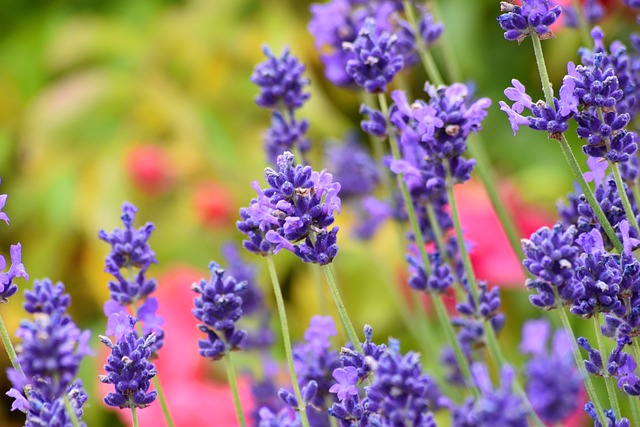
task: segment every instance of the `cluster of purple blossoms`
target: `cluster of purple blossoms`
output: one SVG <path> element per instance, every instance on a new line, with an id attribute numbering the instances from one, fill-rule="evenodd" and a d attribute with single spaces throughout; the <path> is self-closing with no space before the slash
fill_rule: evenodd
<path id="1" fill-rule="evenodd" d="M 149 360 L 152 354 L 152 349 L 155 339 L 155 333 L 145 337 L 140 337 L 133 331 L 132 324 L 129 324 L 129 329 L 123 328 L 121 337 L 118 337 L 115 345 L 107 336 L 100 336 L 100 341 L 110 348 L 111 353 L 107 358 L 107 363 L 104 367 L 107 374 L 99 377 L 101 383 L 112 384 L 115 388 L 114 392 L 108 393 L 103 402 L 109 406 L 122 408 L 144 408 L 151 404 L 157 397 L 157 391 L 149 391 L 150 381 L 157 373 L 154 365 Z"/>
<path id="2" fill-rule="evenodd" d="M 568 76 L 563 79 L 563 83 L 559 92 L 560 98 L 554 98 L 554 106 L 549 106 L 543 100 L 533 103 L 532 99 L 526 92 L 524 86 L 517 79 L 512 80 L 513 87 L 507 88 L 504 92 L 506 97 L 515 103 L 511 108 L 503 101 L 499 102 L 501 108 L 508 116 L 513 131 L 515 135 L 521 125 L 526 125 L 533 129 L 548 132 L 550 138 L 560 140 L 563 134 L 568 128 L 568 122 L 578 111 L 578 98 L 574 93 L 576 82 Z M 526 116 L 520 115 L 526 107 L 533 116 Z"/>
<path id="3" fill-rule="evenodd" d="M 309 141 L 305 136 L 309 126 L 307 119 L 297 120 L 294 113 L 309 99 L 310 94 L 304 91 L 305 86 L 309 84 L 309 80 L 303 76 L 306 68 L 286 47 L 281 57 L 276 57 L 269 48 L 265 46 L 262 51 L 267 56 L 267 60 L 257 65 L 251 77 L 251 81 L 260 87 L 260 93 L 256 98 L 256 104 L 261 107 L 272 110 L 271 126 L 265 134 L 265 147 L 269 161 L 275 162 L 278 155 L 285 151 L 291 151 L 297 147 L 303 155 L 310 147 Z"/>
<path id="4" fill-rule="evenodd" d="M 324 4 L 313 4 L 311 8 L 312 18 L 308 28 L 310 33 L 314 36 L 316 47 L 321 53 L 320 57 L 324 65 L 326 78 L 338 86 L 363 86 L 369 91 L 377 91 L 390 82 L 394 75 L 404 67 L 415 64 L 418 60 L 416 49 L 416 34 L 407 21 L 399 15 L 404 11 L 402 2 L 391 0 L 374 0 L 363 2 L 348 0 L 332 0 Z M 442 24 L 435 23 L 432 16 L 426 10 L 419 8 L 418 36 L 426 46 L 430 46 L 437 41 L 443 30 Z M 366 53 L 373 53 L 369 60 Z"/>
<path id="5" fill-rule="evenodd" d="M 500 4 L 502 13 L 498 18 L 499 25 L 505 31 L 504 36 L 507 40 L 517 40 L 519 44 L 529 35 L 534 32 L 542 39 L 546 39 L 554 37 L 554 35 L 550 28 L 560 15 L 562 11 L 560 7 L 555 5 L 549 0 L 523 0 L 522 6 L 514 5 L 512 0 L 508 1 L 502 1 Z"/>
<path id="6" fill-rule="evenodd" d="M 559 330 L 553 334 L 551 352 L 547 348 L 551 330 L 549 322 L 545 320 L 530 320 L 525 323 L 522 334 L 521 351 L 531 356 L 527 362 L 524 371 L 526 382 L 526 394 L 533 409 L 543 421 L 553 424 L 561 423 L 570 415 L 578 409 L 580 393 L 582 389 L 582 380 L 575 366 L 571 353 L 571 344 L 565 331 Z"/>
<path id="7" fill-rule="evenodd" d="M 404 63 L 403 56 L 394 49 L 397 37 L 386 32 L 378 37 L 375 33 L 375 21 L 371 18 L 367 18 L 353 43 L 343 43 L 343 49 L 353 53 L 353 58 L 347 61 L 345 67 L 347 73 L 357 85 L 363 87 L 367 92 L 374 93 L 386 92 L 387 86 L 393 79 L 397 73 L 401 71 Z"/>
<path id="8" fill-rule="evenodd" d="M 309 166 L 295 165 L 293 153 L 286 152 L 277 159 L 278 171 L 269 168 L 265 168 L 265 178 L 270 187 L 262 191 L 258 182 L 251 183 L 259 196 L 252 200 L 250 206 L 240 210 L 241 221 L 237 221 L 237 228 L 249 238 L 243 242 L 245 249 L 263 255 L 275 253 L 284 248 L 294 253 L 305 262 L 317 263 L 323 265 L 330 263 L 337 254 L 338 248 L 336 237 L 339 227 L 328 228 L 334 223 L 334 212 L 340 212 L 341 202 L 338 196 L 340 186 L 326 170 L 316 172 Z"/>
<path id="9" fill-rule="evenodd" d="M 156 356 L 163 344 L 164 333 L 162 329 L 165 320 L 157 315 L 158 305 L 157 299 L 150 296 L 157 286 L 155 279 L 148 279 L 146 275 L 148 270 L 157 260 L 148 242 L 154 227 L 150 222 L 137 229 L 133 225 L 138 208 L 126 201 L 123 205 L 121 219 L 125 228 L 117 228 L 110 234 L 102 230 L 99 234 L 100 239 L 111 245 L 111 250 L 105 261 L 106 266 L 105 270 L 116 278 L 108 283 L 112 298 L 104 304 L 104 313 L 108 319 L 106 335 L 115 337 L 115 343 L 106 336 L 100 336 L 100 340 L 111 350 L 105 366 L 106 375 L 99 376 L 101 382 L 114 385 L 115 390 L 107 395 L 103 401 L 109 406 L 123 408 L 144 408 L 156 399 L 156 391 L 149 392 L 150 380 L 158 373 L 150 359 Z M 128 308 L 129 305 L 134 316 L 129 315 Z"/>
<path id="10" fill-rule="evenodd" d="M 18 347 L 18 361 L 25 375 L 10 368 L 8 375 L 14 386 L 7 394 L 16 399 L 12 409 L 19 409 L 27 414 L 26 425 L 51 425 L 72 426 L 71 416 L 65 411 L 64 398 L 69 399 L 77 419 L 82 419 L 82 405 L 87 398 L 80 381 L 75 379 L 83 357 L 92 353 L 88 343 L 91 335 L 89 330 L 81 331 L 66 312 L 70 302 L 70 296 L 64 293 L 64 285 L 60 283 L 53 285 L 49 279 L 34 282 L 34 290 L 26 292 L 25 310 L 33 315 L 33 319 L 23 321 L 15 335 L 21 339 L 21 343 Z"/>
<path id="11" fill-rule="evenodd" d="M 452 324 L 459 329 L 458 334 L 458 339 L 462 346 L 463 352 L 470 354 L 472 351 L 485 345 L 485 327 L 491 327 L 497 333 L 501 331 L 506 319 L 504 314 L 498 311 L 500 307 L 501 303 L 499 287 L 495 286 L 489 290 L 486 282 L 479 282 L 479 300 L 477 306 L 471 293 L 467 292 L 467 301 L 456 303 L 456 309 L 461 316 L 452 319 Z"/>
<path id="12" fill-rule="evenodd" d="M 207 340 L 199 340 L 198 345 L 201 356 L 215 360 L 219 360 L 229 351 L 238 350 L 247 335 L 246 331 L 236 328 L 235 324 L 243 314 L 241 292 L 246 288 L 247 282 L 238 282 L 234 277 L 227 275 L 215 262 L 211 262 L 209 266 L 212 275 L 210 281 L 201 280 L 199 284 L 194 284 L 191 289 L 200 295 L 194 299 L 195 307 L 192 311 L 195 317 L 203 323 L 198 329 L 207 334 Z"/>
<path id="13" fill-rule="evenodd" d="M 339 401 L 333 404 L 329 411 L 330 415 L 338 419 L 341 427 L 347 427 L 355 424 L 372 427 L 377 426 L 408 425 L 426 427 L 435 427 L 435 421 L 431 409 L 448 403 L 433 380 L 422 372 L 419 354 L 412 352 L 402 355 L 397 340 L 390 340 L 390 348 L 371 343 L 371 328 L 365 328 L 367 340 L 363 345 L 364 355 L 351 350 L 341 356 L 342 367 L 335 369 L 333 375 L 336 382 L 329 390 L 337 396 Z M 370 385 L 364 387 L 364 397 L 361 397 L 358 386 L 368 377 L 369 373 L 374 374 Z"/>
<path id="14" fill-rule="evenodd" d="M 564 18 L 564 23 L 567 27 L 578 28 L 580 24 L 577 14 L 582 13 L 586 21 L 590 26 L 594 24 L 604 16 L 605 10 L 598 0 L 585 0 L 580 6 L 580 10 L 576 10 L 572 5 L 563 6 L 562 10 Z"/>
<path id="15" fill-rule="evenodd" d="M 351 133 L 345 139 L 343 143 L 332 143 L 327 146 L 325 152 L 325 161 L 328 169 L 332 174 L 335 180 L 341 184 L 340 195 L 342 200 L 361 198 L 371 194 L 380 181 L 380 174 L 376 163 L 365 149 L 359 142 L 355 134 Z"/>

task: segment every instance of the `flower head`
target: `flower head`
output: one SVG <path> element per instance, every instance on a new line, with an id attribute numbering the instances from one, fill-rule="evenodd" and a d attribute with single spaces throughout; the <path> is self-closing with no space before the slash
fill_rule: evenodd
<path id="1" fill-rule="evenodd" d="M 542 39 L 554 37 L 553 33 L 549 27 L 554 23 L 561 13 L 561 6 L 555 6 L 548 0 L 523 0 L 522 6 L 518 6 L 506 1 L 501 2 L 501 11 L 505 12 L 497 18 L 501 28 L 505 31 L 504 36 L 507 40 L 517 40 L 519 44 L 529 35 L 534 31 Z"/>

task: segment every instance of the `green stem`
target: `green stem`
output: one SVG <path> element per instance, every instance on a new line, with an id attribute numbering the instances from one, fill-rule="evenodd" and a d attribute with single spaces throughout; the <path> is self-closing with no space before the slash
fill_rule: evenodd
<path id="1" fill-rule="evenodd" d="M 165 396 L 162 389 L 158 373 L 153 378 L 154 387 L 156 391 L 164 417 L 168 427 L 174 427 L 174 425 L 170 412 Z"/>
<path id="2" fill-rule="evenodd" d="M 10 361 L 14 369 L 19 373 L 24 376 L 24 373 L 17 359 L 17 356 L 14 347 L 12 343 L 4 321 L 0 314 L 0 338 L 2 341 Z"/>
<path id="3" fill-rule="evenodd" d="M 63 397 L 64 406 L 73 426 L 74 427 L 80 427 L 80 424 L 75 411 L 71 403 L 67 394 L 65 393 Z"/>
<path id="4" fill-rule="evenodd" d="M 564 135 L 559 143 L 561 149 L 574 176 L 594 213 L 600 224 L 616 249 L 621 254 L 623 250 L 622 244 L 616 235 L 613 229 L 584 178 L 576 159 Z"/>
<path id="5" fill-rule="evenodd" d="M 550 81 L 544 57 L 540 40 L 538 35 L 535 31 L 531 33 L 531 37 L 533 44 L 535 57 L 542 85 L 542 89 L 544 94 L 546 104 L 552 108 L 555 105 L 553 99 L 553 90 Z"/>
<path id="6" fill-rule="evenodd" d="M 319 312 L 323 315 L 328 315 L 328 309 L 327 298 L 320 274 L 318 274 L 318 270 L 312 265 L 306 265 L 311 272 L 318 299 Z"/>
<path id="7" fill-rule="evenodd" d="M 473 384 L 470 368 L 467 360 L 463 353 L 459 342 L 447 314 L 446 309 L 440 295 L 431 295 L 438 319 L 445 331 L 446 336 L 454 351 L 459 366 L 463 376 L 471 389 L 475 397 L 479 397 L 479 392 Z M 411 227 L 422 262 L 427 276 L 431 275 L 431 265 L 425 245 L 424 237 L 419 226 L 414 206 L 404 179 L 404 174 L 398 174 L 397 180 L 399 185 Z M 394 132 L 389 132 L 389 140 L 394 159 L 400 160 L 401 156 L 398 143 Z M 388 118 L 388 108 L 386 98 L 384 94 L 379 94 L 378 98 L 383 115 Z"/>
<path id="8" fill-rule="evenodd" d="M 618 163 L 610 162 L 612 168 L 615 181 L 617 189 L 621 199 L 624 209 L 626 215 L 629 222 L 636 230 L 640 230 L 633 210 L 622 180 L 620 172 Z"/>
<path id="9" fill-rule="evenodd" d="M 246 427 L 246 423 L 240 400 L 238 391 L 236 378 L 232 358 L 232 352 L 227 353 L 227 364 L 226 362 L 228 380 L 232 391 L 235 409 L 239 424 L 242 427 Z"/>
<path id="10" fill-rule="evenodd" d="M 417 36 L 416 39 L 416 43 L 418 52 L 424 67 L 430 77 L 430 79 L 436 86 L 444 85 L 444 80 L 441 75 L 431 54 L 427 48 L 422 37 Z M 405 0 L 403 3 L 408 22 L 417 34 L 418 22 L 416 18 L 414 9 L 410 0 Z"/>
<path id="11" fill-rule="evenodd" d="M 174 427 L 174 425 L 168 405 L 166 398 L 163 392 L 159 378 L 159 374 L 157 373 L 152 379 L 154 385 L 163 414 L 168 427 Z M 138 317 L 138 311 L 137 300 L 134 300 L 131 304 L 135 319 L 139 318 Z M 136 322 L 136 327 L 138 334 L 142 337 L 144 336 L 141 321 Z"/>
<path id="12" fill-rule="evenodd" d="M 453 49 L 448 48 L 450 45 L 450 32 L 445 31 L 441 36 L 443 48 L 442 51 L 443 53 L 446 70 L 449 77 L 450 81 L 462 81 L 461 74 L 458 65 L 454 56 L 452 53 Z M 436 21 L 444 22 L 444 15 L 442 12 L 439 2 L 435 0 L 430 2 L 431 13 Z"/>
<path id="13" fill-rule="evenodd" d="M 504 366 L 508 364 L 503 354 L 496 337 L 495 332 L 489 321 L 485 322 L 485 334 L 487 338 L 487 344 L 490 353 L 497 366 Z M 520 395 L 527 406 L 528 407 L 530 419 L 539 427 L 545 427 L 544 422 L 539 417 L 533 408 L 518 378 L 514 378 L 513 383 L 514 390 Z"/>
<path id="14" fill-rule="evenodd" d="M 280 322 L 287 361 L 293 389 L 298 402 L 303 403 L 303 402 L 293 362 L 291 342 L 285 308 L 284 301 L 272 256 L 268 255 L 266 258 L 273 288 Z M 304 404 L 298 409 L 300 414 L 303 427 L 310 427 Z"/>
<path id="15" fill-rule="evenodd" d="M 598 220 L 616 249 L 621 253 L 622 251 L 622 245 L 616 235 L 600 206 L 597 202 L 591 190 L 584 179 L 581 170 L 564 134 L 562 134 L 562 138 L 559 142 L 562 151 L 574 176 L 596 216 Z M 553 97 L 553 90 L 549 78 L 539 37 L 537 33 L 532 32 L 531 37 L 534 49 L 534 53 L 540 76 L 546 104 L 549 106 L 554 106 Z"/>
<path id="16" fill-rule="evenodd" d="M 582 7 L 579 0 L 571 0 L 573 9 L 574 8 L 576 15 L 578 19 L 579 27 L 578 27 L 583 43 L 587 46 L 592 45 L 592 40 L 590 36 L 589 25 L 584 15 Z"/>
<path id="17" fill-rule="evenodd" d="M 364 354 L 362 348 L 361 344 L 354 327 L 347 312 L 347 311 L 338 289 L 335 277 L 332 270 L 329 265 L 321 265 L 322 269 L 340 317 L 342 321 L 349 339 L 357 351 Z"/>
<path id="18" fill-rule="evenodd" d="M 137 416 L 136 407 L 131 404 L 131 409 L 132 423 L 133 427 L 139 427 L 138 418 Z M 131 402 L 131 399 L 130 400 Z"/>
<path id="19" fill-rule="evenodd" d="M 576 365 L 580 373 L 589 397 L 592 402 L 593 403 L 600 421 L 602 422 L 607 421 L 602 406 L 600 403 L 597 393 L 590 376 L 585 367 L 583 361 L 575 336 L 564 307 L 560 306 L 557 310 L 564 329 L 570 339 L 572 351 Z M 558 295 L 556 290 L 556 301 L 560 301 L 559 295 Z"/>
<path id="20" fill-rule="evenodd" d="M 609 397 L 609 401 L 618 420 L 621 416 L 621 412 L 616 391 L 616 384 L 614 383 L 615 379 L 605 372 L 604 376 L 604 380 L 607 391 Z M 593 316 L 593 320 L 596 338 L 601 356 L 605 361 L 607 353 L 600 325 L 599 314 L 597 313 Z"/>

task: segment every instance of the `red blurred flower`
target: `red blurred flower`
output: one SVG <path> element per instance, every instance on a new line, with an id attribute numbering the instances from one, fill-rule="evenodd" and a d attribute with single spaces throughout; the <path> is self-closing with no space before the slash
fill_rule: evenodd
<path id="1" fill-rule="evenodd" d="M 237 213 L 237 209 L 227 188 L 221 184 L 211 181 L 208 181 L 199 183 L 193 197 L 193 205 L 197 216 L 201 224 L 207 227 L 221 227 L 231 224 Z"/>
<path id="2" fill-rule="evenodd" d="M 459 208 L 462 226 L 465 232 L 465 239 L 473 244 L 471 252 L 472 263 L 478 279 L 488 281 L 490 286 L 494 284 L 512 286 L 522 286 L 525 279 L 519 260 L 513 251 L 496 213 L 484 188 L 481 184 L 472 180 L 464 185 L 456 186 L 455 191 L 457 204 Z M 502 200 L 506 202 L 507 208 L 515 222 L 522 238 L 527 238 L 541 226 L 550 225 L 555 222 L 554 217 L 534 206 L 528 205 L 522 202 L 515 191 L 502 187 L 501 192 Z"/>
<path id="3" fill-rule="evenodd" d="M 151 195 L 156 195 L 161 194 L 169 189 L 175 181 L 175 173 L 173 165 L 169 156 L 165 149 L 161 146 L 153 144 L 141 144 L 135 146 L 128 152 L 126 160 L 126 171 L 133 184 L 142 191 Z"/>

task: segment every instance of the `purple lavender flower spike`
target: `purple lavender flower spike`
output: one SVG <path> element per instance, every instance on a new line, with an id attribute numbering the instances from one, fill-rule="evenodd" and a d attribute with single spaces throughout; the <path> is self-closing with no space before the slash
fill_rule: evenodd
<path id="1" fill-rule="evenodd" d="M 501 369 L 501 387 L 493 389 L 486 365 L 479 363 L 474 363 L 471 367 L 474 380 L 482 393 L 482 398 L 477 402 L 473 411 L 473 417 L 477 422 L 479 426 L 503 426 L 524 427 L 528 427 L 527 416 L 528 410 L 525 405 L 522 398 L 513 392 L 512 388 L 512 384 L 516 374 L 510 366 L 504 365 Z"/>
<path id="2" fill-rule="evenodd" d="M 548 0 L 523 0 L 523 6 L 514 5 L 512 1 L 502 1 L 500 4 L 503 14 L 498 17 L 498 21 L 501 28 L 505 31 L 504 36 L 507 40 L 517 40 L 519 44 L 529 35 L 533 32 L 537 33 L 541 39 L 547 39 L 555 36 L 549 27 L 554 23 L 561 13 L 561 6 L 556 6 Z"/>
<path id="3" fill-rule="evenodd" d="M 559 330 L 554 334 L 551 352 L 547 350 L 548 339 L 550 334 L 550 323 L 545 319 L 527 321 L 523 328 L 523 338 L 520 348 L 531 355 L 525 366 L 526 392 L 533 409 L 545 422 L 553 424 L 560 423 L 577 409 L 582 382 L 579 372 L 575 367 L 571 353 L 569 338 L 563 330 Z"/>
<path id="4" fill-rule="evenodd" d="M 53 400 L 61 396 L 73 382 L 83 357 L 92 353 L 88 345 L 90 334 L 89 330 L 81 331 L 66 313 L 64 303 L 49 315 L 43 311 L 34 313 L 33 321 L 23 321 L 15 335 L 23 340 L 18 353 L 18 360 L 23 370 L 28 383 L 47 399 Z"/>
<path id="5" fill-rule="evenodd" d="M 60 312 L 64 313 L 67 309 L 71 301 L 70 296 L 65 293 L 65 287 L 60 281 L 54 285 L 50 279 L 34 280 L 33 290 L 26 290 L 24 308 L 29 314 L 44 313 L 50 316 L 55 312 Z"/>
<path id="6" fill-rule="evenodd" d="M 99 337 L 104 344 L 111 349 L 111 353 L 108 357 L 105 367 L 107 374 L 99 376 L 99 380 L 103 383 L 114 385 L 115 389 L 104 398 L 105 405 L 122 408 L 145 408 L 155 400 L 157 394 L 155 390 L 149 393 L 150 381 L 157 373 L 154 364 L 148 361 L 152 353 L 151 348 L 155 339 L 153 334 L 145 338 L 139 337 L 133 332 L 126 335 L 114 344 L 110 339 L 104 336 Z"/>
<path id="7" fill-rule="evenodd" d="M 260 107 L 267 108 L 277 108 L 282 105 L 288 109 L 298 109 L 307 101 L 311 94 L 304 92 L 304 87 L 309 84 L 309 80 L 303 77 L 306 68 L 296 57 L 291 54 L 289 49 L 285 48 L 280 58 L 276 57 L 272 52 L 268 46 L 263 46 L 263 53 L 267 56 L 267 60 L 261 64 L 257 65 L 251 77 L 251 81 L 260 87 L 261 91 L 256 98 L 256 102 Z"/>
<path id="8" fill-rule="evenodd" d="M 341 198 L 345 199 L 350 198 L 358 198 L 371 194 L 380 181 L 379 171 L 377 165 L 365 148 L 361 146 L 355 134 L 349 134 L 343 144 L 327 144 L 325 158 L 328 169 L 334 177 L 335 181 L 341 183 L 340 194 Z"/>
<path id="9" fill-rule="evenodd" d="M 607 419 L 607 423 L 606 427 L 631 427 L 630 421 L 626 418 L 622 418 L 618 421 L 615 414 L 612 408 L 604 411 Z M 599 420 L 599 416 L 595 409 L 593 403 L 589 401 L 585 406 L 584 410 L 594 421 L 594 427 L 603 427 L 603 424 Z"/>
<path id="10" fill-rule="evenodd" d="M 242 299 L 238 294 L 246 288 L 246 282 L 238 283 L 234 277 L 227 275 L 215 262 L 211 262 L 209 266 L 212 275 L 209 281 L 201 280 L 199 284 L 194 284 L 191 289 L 200 295 L 194 299 L 195 307 L 192 311 L 195 317 L 203 323 L 198 328 L 207 334 L 208 340 L 199 340 L 200 354 L 204 357 L 219 360 L 229 351 L 238 350 L 247 334 L 244 330 L 237 328 L 235 324 L 242 316 Z"/>
<path id="11" fill-rule="evenodd" d="M 123 305 L 131 304 L 145 298 L 157 288 L 155 279 L 146 280 L 145 276 L 146 272 L 151 265 L 157 262 L 155 254 L 149 246 L 148 241 L 154 228 L 153 224 L 149 222 L 136 230 L 133 225 L 137 209 L 132 203 L 124 202 L 122 209 L 123 213 L 121 217 L 124 228 L 114 230 L 110 235 L 102 229 L 99 233 L 99 238 L 111 245 L 111 251 L 105 259 L 106 266 L 105 271 L 114 276 L 115 280 L 109 281 L 109 287 L 111 298 Z M 137 269 L 137 274 L 133 277 L 126 277 L 121 273 L 130 269 Z"/>
<path id="12" fill-rule="evenodd" d="M 387 86 L 393 79 L 398 72 L 402 70 L 404 62 L 402 55 L 396 53 L 393 47 L 397 40 L 397 36 L 384 33 L 380 36 L 375 35 L 375 20 L 367 18 L 353 43 L 343 42 L 343 48 L 354 54 L 354 58 L 346 61 L 346 72 L 356 83 L 370 93 L 385 92 Z"/>
<path id="13" fill-rule="evenodd" d="M 250 206 L 240 210 L 242 220 L 237 222 L 237 228 L 250 239 L 242 242 L 247 250 L 266 256 L 281 249 L 286 249 L 294 253 L 305 262 L 318 263 L 322 265 L 330 263 L 337 254 L 338 250 L 336 235 L 339 227 L 328 228 L 334 223 L 334 214 L 340 212 L 341 201 L 338 195 L 341 187 L 339 183 L 333 181 L 333 176 L 325 171 L 319 173 L 312 170 L 311 166 L 295 165 L 293 153 L 286 152 L 277 158 L 278 172 L 270 168 L 265 169 L 265 177 L 269 187 L 263 191 L 257 183 L 252 184 L 256 190 L 258 198 L 252 200 Z"/>
<path id="14" fill-rule="evenodd" d="M 44 396 L 35 389 L 30 390 L 28 400 L 15 383 L 14 387 L 5 394 L 15 399 L 11 411 L 18 410 L 27 414 L 27 418 L 25 423 L 25 427 L 51 426 L 58 426 L 71 427 L 73 424 L 66 409 L 62 396 L 52 400 Z M 66 389 L 66 394 L 78 420 L 81 427 L 86 427 L 86 424 L 82 420 L 83 411 L 82 406 L 88 398 L 81 380 L 78 380 Z"/>

